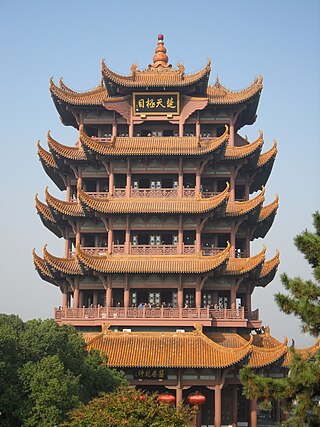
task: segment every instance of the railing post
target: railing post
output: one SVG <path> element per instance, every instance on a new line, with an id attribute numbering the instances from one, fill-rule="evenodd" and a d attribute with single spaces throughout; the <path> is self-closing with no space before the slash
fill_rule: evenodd
<path id="1" fill-rule="evenodd" d="M 241 307 L 241 319 L 244 319 L 245 318 L 244 313 L 244 307 Z"/>
<path id="2" fill-rule="evenodd" d="M 86 317 L 85 316 L 85 306 L 83 306 L 82 309 L 82 318 Z"/>
<path id="3" fill-rule="evenodd" d="M 160 318 L 163 319 L 164 310 L 163 305 L 160 310 Z"/>
<path id="4" fill-rule="evenodd" d="M 100 318 L 100 305 L 98 305 L 97 309 L 98 307 L 97 313 L 97 317 Z"/>
<path id="5" fill-rule="evenodd" d="M 145 318 L 145 307 L 143 307 L 143 313 L 142 311 L 143 316 L 141 317 Z"/>
<path id="6" fill-rule="evenodd" d="M 227 310 L 225 306 L 223 310 L 224 311 L 224 315 L 223 313 L 224 319 L 227 319 Z"/>
<path id="7" fill-rule="evenodd" d="M 207 305 L 207 317 L 209 320 L 210 316 L 210 309 Z"/>

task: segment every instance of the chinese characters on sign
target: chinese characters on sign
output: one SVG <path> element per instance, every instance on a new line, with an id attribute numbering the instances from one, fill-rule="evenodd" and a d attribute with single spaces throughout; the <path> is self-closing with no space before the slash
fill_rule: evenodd
<path id="1" fill-rule="evenodd" d="M 133 107 L 135 115 L 143 114 L 154 115 L 159 115 L 166 114 L 179 115 L 180 111 L 179 100 L 179 93 L 165 93 L 133 93 Z"/>
<path id="2" fill-rule="evenodd" d="M 151 369 L 145 368 L 140 368 L 134 372 L 134 378 L 137 379 L 146 379 L 144 380 L 151 379 L 155 379 L 162 380 L 167 378 L 166 372 L 164 369 L 154 368 L 149 368 Z"/>

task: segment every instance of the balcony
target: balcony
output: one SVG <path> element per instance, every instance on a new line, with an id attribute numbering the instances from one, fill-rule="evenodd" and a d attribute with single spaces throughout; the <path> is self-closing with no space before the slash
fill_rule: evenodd
<path id="1" fill-rule="evenodd" d="M 178 198 L 178 188 L 131 188 L 130 193 L 130 197 L 135 198 Z M 192 199 L 196 197 L 196 188 L 182 188 L 182 198 L 190 198 Z M 127 198 L 127 193 L 125 188 L 115 188 L 113 193 L 113 197 L 118 198 Z M 106 198 L 110 197 L 110 193 L 107 191 L 105 192 L 86 192 L 90 196 L 100 198 Z M 204 191 L 201 193 L 203 198 L 208 198 L 219 194 L 219 192 L 212 192 Z"/>
<path id="2" fill-rule="evenodd" d="M 131 244 L 129 250 L 129 255 L 179 255 L 178 245 L 135 245 Z M 87 254 L 96 256 L 99 255 L 105 255 L 109 249 L 106 247 L 81 247 L 81 250 Z M 202 247 L 201 250 L 203 256 L 211 256 L 216 255 L 226 249 L 225 248 L 215 247 Z M 183 245 L 182 252 L 180 255 L 193 255 L 196 253 L 196 249 L 195 245 Z M 118 245 L 113 245 L 113 255 L 126 255 L 125 245 L 120 245 L 116 244 Z M 74 251 L 70 252 L 70 256 L 74 256 Z"/>
<path id="3" fill-rule="evenodd" d="M 83 325 L 100 325 L 107 321 L 110 325 L 125 326 L 191 326 L 196 322 L 200 322 L 205 326 L 228 327 L 245 327 L 260 328 L 262 323 L 259 319 L 259 310 L 251 311 L 244 311 L 244 308 L 234 309 L 186 308 L 170 308 L 158 307 L 152 308 L 146 307 L 142 308 L 128 307 L 103 307 L 99 306 L 95 308 L 55 308 L 54 315 L 54 320 L 61 324 L 70 323 L 78 326 Z"/>

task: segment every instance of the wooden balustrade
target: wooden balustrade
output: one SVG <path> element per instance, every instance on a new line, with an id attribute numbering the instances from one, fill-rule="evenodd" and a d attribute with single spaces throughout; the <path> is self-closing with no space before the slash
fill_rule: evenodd
<path id="1" fill-rule="evenodd" d="M 178 245 L 132 245 L 131 243 L 129 250 L 129 255 L 178 255 Z M 105 246 L 106 247 L 81 247 L 82 251 L 90 255 L 105 255 L 109 249 Z M 221 252 L 226 248 L 212 247 L 202 247 L 201 250 L 203 256 L 212 256 Z M 120 245 L 116 244 L 117 245 L 113 245 L 113 249 L 112 253 L 118 255 L 125 255 L 125 244 Z M 195 255 L 195 245 L 183 245 L 183 255 Z M 70 257 L 74 256 L 75 252 L 70 250 L 69 255 Z"/>
<path id="2" fill-rule="evenodd" d="M 55 320 L 72 319 L 113 319 L 117 318 L 122 319 L 204 319 L 210 319 L 214 321 L 225 320 L 259 320 L 259 310 L 251 311 L 244 311 L 244 308 L 234 309 L 186 308 L 145 307 L 141 308 L 133 307 L 107 307 L 97 306 L 99 307 L 81 308 L 55 308 L 54 315 Z"/>

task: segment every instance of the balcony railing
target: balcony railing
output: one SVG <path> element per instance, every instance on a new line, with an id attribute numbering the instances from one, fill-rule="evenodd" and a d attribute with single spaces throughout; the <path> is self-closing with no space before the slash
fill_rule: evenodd
<path id="1" fill-rule="evenodd" d="M 55 308 L 54 316 L 55 320 L 100 319 L 203 319 L 215 321 L 224 320 L 242 320 L 259 321 L 259 310 L 251 311 L 244 311 L 244 307 L 237 309 L 230 309 L 190 308 L 153 308 L 145 307 L 141 308 L 129 307 L 103 307 L 99 306 L 95 308 Z"/>
<path id="2" fill-rule="evenodd" d="M 131 198 L 176 198 L 178 197 L 178 188 L 138 188 L 140 189 L 131 188 Z M 182 195 L 183 198 L 195 198 L 196 192 L 195 188 L 183 188 Z M 113 193 L 113 197 L 118 198 L 127 198 L 127 193 L 125 188 L 115 188 Z M 103 192 L 87 192 L 88 195 L 91 196 L 104 199 L 109 197 L 110 193 L 107 191 Z M 203 193 L 203 197 L 210 197 L 213 195 L 219 193 L 210 193 L 206 192 L 208 193 Z"/>
<path id="3" fill-rule="evenodd" d="M 131 243 L 129 250 L 129 255 L 179 255 L 178 245 L 132 245 Z M 83 247 L 82 245 L 81 250 L 90 255 L 105 255 L 109 249 L 106 246 L 102 247 Z M 226 248 L 214 247 L 202 247 L 201 250 L 203 256 L 212 256 L 221 252 Z M 182 251 L 182 255 L 192 255 L 196 253 L 196 249 L 195 245 L 183 245 Z M 126 255 L 125 245 L 113 245 L 113 254 L 118 255 Z M 70 256 L 74 256 L 74 251 L 70 251 Z"/>

